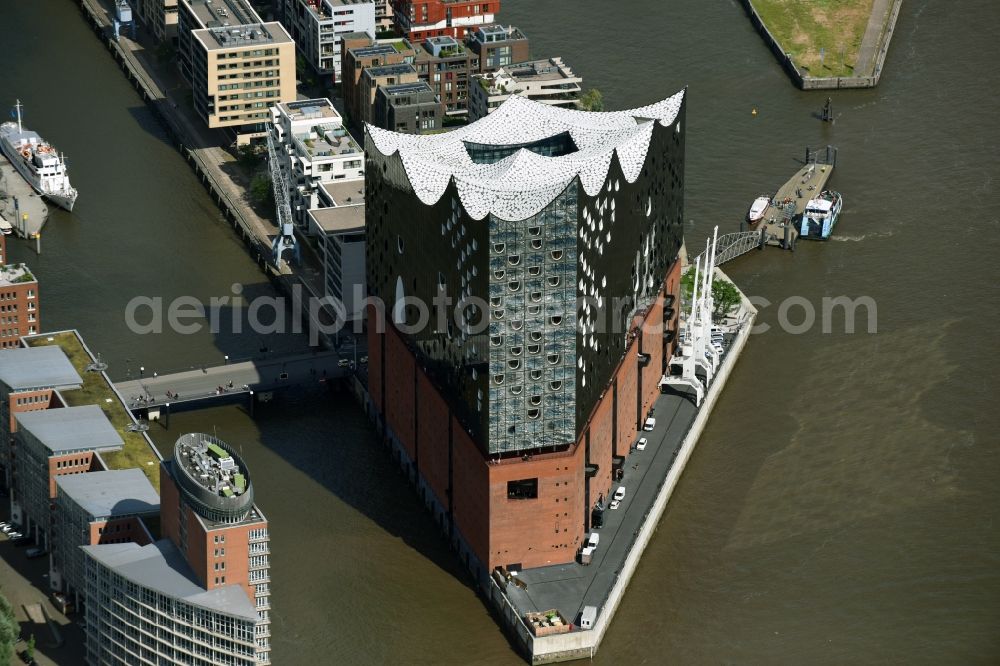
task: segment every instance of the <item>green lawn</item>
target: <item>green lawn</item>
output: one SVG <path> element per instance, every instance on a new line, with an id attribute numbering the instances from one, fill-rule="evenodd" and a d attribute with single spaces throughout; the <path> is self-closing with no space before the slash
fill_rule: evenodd
<path id="1" fill-rule="evenodd" d="M 752 0 L 762 20 L 785 51 L 791 53 L 794 63 L 804 75 L 816 77 L 855 76 L 854 66 L 862 39 L 870 17 L 873 0 Z M 821 49 L 826 50 L 821 65 Z"/>
<path id="2" fill-rule="evenodd" d="M 103 411 L 123 439 L 124 445 L 120 452 L 102 452 L 100 456 L 110 469 L 121 469 L 138 468 L 144 472 L 154 487 L 159 491 L 159 461 L 143 434 L 128 431 L 126 427 L 133 422 L 126 408 L 101 374 L 84 370 L 93 360 L 72 332 L 64 332 L 48 336 L 38 336 L 27 341 L 30 346 L 56 345 L 61 347 L 85 382 L 79 390 L 62 390 L 61 394 L 69 406 L 98 405 Z M 54 338 L 49 342 L 48 337 Z"/>

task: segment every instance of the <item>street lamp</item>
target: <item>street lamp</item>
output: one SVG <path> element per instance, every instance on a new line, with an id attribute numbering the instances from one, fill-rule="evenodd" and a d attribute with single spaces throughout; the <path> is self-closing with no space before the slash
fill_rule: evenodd
<path id="1" fill-rule="evenodd" d="M 140 374 L 140 378 L 143 378 L 144 368 L 144 366 L 140 366 L 139 370 Z"/>
<path id="2" fill-rule="evenodd" d="M 225 364 L 228 365 L 229 360 L 229 356 L 228 355 L 224 355 Z"/>

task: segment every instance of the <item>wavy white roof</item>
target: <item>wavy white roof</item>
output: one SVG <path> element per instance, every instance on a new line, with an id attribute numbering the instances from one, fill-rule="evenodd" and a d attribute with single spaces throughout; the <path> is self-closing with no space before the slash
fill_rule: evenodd
<path id="1" fill-rule="evenodd" d="M 377 150 L 386 157 L 398 153 L 414 191 L 424 204 L 434 205 L 444 193 L 453 178 L 464 209 L 474 219 L 481 219 L 490 213 L 504 220 L 521 220 L 538 213 L 578 175 L 587 195 L 596 196 L 606 179 L 612 156 L 616 151 L 626 180 L 634 182 L 642 171 L 655 123 L 672 124 L 682 104 L 684 90 L 666 99 L 644 107 L 616 112 L 588 112 L 549 106 L 514 94 L 489 115 L 467 126 L 436 135 L 415 135 L 396 133 L 368 125 L 367 130 Z M 557 157 L 542 156 L 523 148 L 508 157 L 493 164 L 478 164 L 472 161 L 465 148 L 466 142 L 498 146 L 536 142 L 567 131 L 579 150 Z"/>

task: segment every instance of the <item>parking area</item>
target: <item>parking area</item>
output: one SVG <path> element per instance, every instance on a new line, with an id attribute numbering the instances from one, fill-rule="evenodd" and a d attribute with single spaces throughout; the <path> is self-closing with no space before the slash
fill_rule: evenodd
<path id="1" fill-rule="evenodd" d="M 35 635 L 35 661 L 46 666 L 58 664 L 62 666 L 84 664 L 84 632 L 73 620 L 80 622 L 79 616 L 68 618 L 54 606 L 49 589 L 48 575 L 49 565 L 48 556 L 28 559 L 27 552 L 31 545 L 16 547 L 6 535 L 0 533 L 0 589 L 14 609 L 16 619 L 20 625 L 22 641 L 17 644 L 18 655 L 23 651 L 30 636 Z M 0 500 L 2 507 L 0 521 L 9 522 L 9 499 L 3 496 Z M 15 655 L 13 664 L 22 663 Z"/>

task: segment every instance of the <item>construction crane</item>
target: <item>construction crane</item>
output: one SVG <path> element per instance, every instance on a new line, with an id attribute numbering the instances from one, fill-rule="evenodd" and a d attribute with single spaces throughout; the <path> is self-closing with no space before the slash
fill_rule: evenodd
<path id="1" fill-rule="evenodd" d="M 292 250 L 295 262 L 300 263 L 300 250 L 294 234 L 294 226 L 290 207 L 287 182 L 279 164 L 277 150 L 272 132 L 268 130 L 267 135 L 268 158 L 277 215 L 277 224 L 279 232 L 272 243 L 272 264 L 280 270 L 283 255 L 285 251 Z"/>

